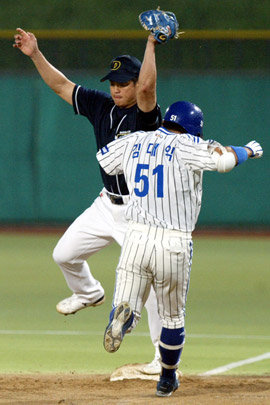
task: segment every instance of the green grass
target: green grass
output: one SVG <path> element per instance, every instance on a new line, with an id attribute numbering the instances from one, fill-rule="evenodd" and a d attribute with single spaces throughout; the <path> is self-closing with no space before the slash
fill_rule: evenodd
<path id="1" fill-rule="evenodd" d="M 51 254 L 60 235 L 0 234 L 0 283 L 1 287 L 0 302 L 1 306 L 0 321 L 0 373 L 52 373 L 57 372 L 74 373 L 108 373 L 117 367 L 127 363 L 147 362 L 152 360 L 153 350 L 148 331 L 146 311 L 134 332 L 125 338 L 120 350 L 114 354 L 105 353 L 102 343 L 103 333 L 108 319 L 113 291 L 115 269 L 121 248 L 114 244 L 95 255 L 89 260 L 93 273 L 105 287 L 107 299 L 104 305 L 82 311 L 73 316 L 64 317 L 58 314 L 55 309 L 56 302 L 70 294 L 61 272 L 53 261 Z M 186 323 L 187 337 L 180 368 L 186 374 L 197 374 L 214 368 L 269 352 L 270 333 L 269 314 L 269 291 L 270 283 L 269 268 L 270 258 L 269 239 L 221 238 L 205 238 L 196 237 L 194 241 L 194 254 L 187 308 Z M 230 370 L 228 374 L 269 374 L 270 360 L 262 361 Z"/>

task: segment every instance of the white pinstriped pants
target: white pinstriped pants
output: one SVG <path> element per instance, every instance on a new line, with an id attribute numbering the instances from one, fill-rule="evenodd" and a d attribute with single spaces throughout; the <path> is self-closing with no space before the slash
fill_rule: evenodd
<path id="1" fill-rule="evenodd" d="M 159 227 L 140 224 L 132 221 L 129 224 L 118 265 L 115 291 L 114 296 L 114 306 L 117 306 L 120 302 L 125 301 L 129 302 L 134 312 L 135 318 L 134 326 L 140 318 L 142 309 L 145 303 L 149 293 L 152 284 L 156 292 L 158 303 L 158 309 L 162 322 L 163 327 L 170 329 L 180 328 L 184 326 L 185 308 L 186 301 L 189 285 L 190 273 L 192 261 L 193 245 L 191 234 L 175 230 L 164 229 Z"/>

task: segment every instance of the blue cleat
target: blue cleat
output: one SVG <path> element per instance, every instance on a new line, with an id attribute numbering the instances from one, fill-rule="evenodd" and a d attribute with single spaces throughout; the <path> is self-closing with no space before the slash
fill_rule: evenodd
<path id="1" fill-rule="evenodd" d="M 114 309 L 111 313 L 110 317 L 110 321 L 105 331 L 103 344 L 106 351 L 111 353 L 116 352 L 119 348 L 126 332 L 132 324 L 134 316 L 132 310 L 127 302 L 122 302 L 116 307 Z"/>
<path id="2" fill-rule="evenodd" d="M 160 377 L 160 379 L 157 385 L 157 388 L 156 395 L 160 397 L 166 397 L 171 396 L 172 393 L 178 389 L 179 385 L 179 383 L 176 377 L 176 375 L 173 379 L 162 377 Z"/>

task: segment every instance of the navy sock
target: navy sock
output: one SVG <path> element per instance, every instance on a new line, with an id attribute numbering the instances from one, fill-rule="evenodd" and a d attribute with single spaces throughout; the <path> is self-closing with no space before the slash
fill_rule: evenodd
<path id="1" fill-rule="evenodd" d="M 175 373 L 179 363 L 185 339 L 185 332 L 184 327 L 176 329 L 169 329 L 163 327 L 161 333 L 159 347 L 160 352 L 161 356 L 162 371 L 161 376 L 172 379 L 175 377 Z"/>

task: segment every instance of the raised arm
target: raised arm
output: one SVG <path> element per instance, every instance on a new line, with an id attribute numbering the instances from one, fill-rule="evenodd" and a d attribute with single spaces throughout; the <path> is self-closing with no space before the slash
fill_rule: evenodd
<path id="1" fill-rule="evenodd" d="M 148 38 L 144 55 L 144 57 L 139 76 L 137 86 L 137 104 L 140 110 L 147 112 L 151 111 L 155 108 L 157 101 L 156 90 L 157 72 L 156 67 L 155 48 L 158 43 L 154 38 L 153 35 L 149 35 Z"/>
<path id="2" fill-rule="evenodd" d="M 66 76 L 49 63 L 39 49 L 38 46 L 37 40 L 33 33 L 26 32 L 20 28 L 17 28 L 17 34 L 14 36 L 15 40 L 13 47 L 21 50 L 21 52 L 30 57 L 32 60 L 44 82 L 58 95 L 70 104 L 72 105 L 72 95 L 75 84 L 69 80 Z"/>
<path id="3" fill-rule="evenodd" d="M 159 43 L 165 43 L 171 39 L 178 38 L 178 32 L 177 32 L 179 25 L 176 17 L 174 13 L 167 11 L 163 11 L 158 8 L 157 10 L 150 10 L 143 12 L 139 15 L 139 20 L 143 28 L 151 32 L 148 38 L 143 61 L 138 81 L 137 102 L 138 107 L 144 112 L 152 111 L 156 105 L 157 100 L 156 93 L 156 86 L 157 76 L 155 54 L 155 46 Z"/>

